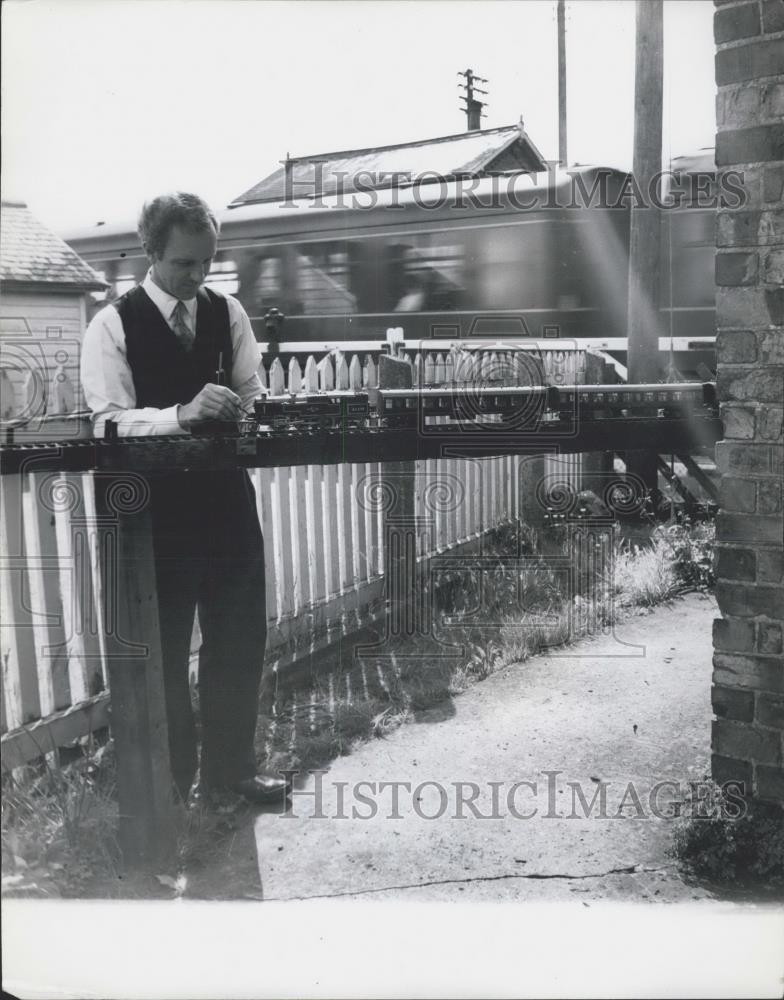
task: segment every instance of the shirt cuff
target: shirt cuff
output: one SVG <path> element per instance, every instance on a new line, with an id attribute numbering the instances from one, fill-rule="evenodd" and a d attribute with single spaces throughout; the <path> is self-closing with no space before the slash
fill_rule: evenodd
<path id="1" fill-rule="evenodd" d="M 161 434 L 190 434 L 190 431 L 182 426 L 179 421 L 178 417 L 181 404 L 176 404 L 160 411 Z"/>

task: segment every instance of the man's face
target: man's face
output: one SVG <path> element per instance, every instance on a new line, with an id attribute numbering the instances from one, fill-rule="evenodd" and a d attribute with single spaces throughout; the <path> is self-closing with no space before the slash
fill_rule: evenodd
<path id="1" fill-rule="evenodd" d="M 151 257 L 153 279 L 158 286 L 176 298 L 186 300 L 193 298 L 210 270 L 217 246 L 217 237 L 213 228 L 208 231 L 192 233 L 175 225 L 171 231 L 163 254 L 159 257 Z"/>

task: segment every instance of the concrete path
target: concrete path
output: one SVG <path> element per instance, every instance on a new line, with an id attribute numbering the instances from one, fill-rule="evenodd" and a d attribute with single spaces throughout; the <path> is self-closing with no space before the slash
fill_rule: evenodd
<path id="1" fill-rule="evenodd" d="M 688 900 L 712 898 L 706 889 L 685 884 L 666 851 L 671 842 L 672 820 L 655 816 L 651 805 L 666 816 L 686 790 L 686 782 L 702 780 L 709 772 L 710 735 L 711 623 L 717 612 L 713 599 L 691 594 L 672 606 L 627 619 L 612 636 L 588 640 L 565 651 L 506 667 L 453 700 L 447 714 L 434 707 L 416 721 L 333 762 L 326 774 L 304 775 L 285 814 L 272 810 L 257 815 L 235 838 L 225 878 L 234 896 L 275 900 L 345 897 L 392 900 Z M 600 817 L 600 797 L 588 813 L 594 794 L 604 789 L 606 805 Z M 657 797 L 651 804 L 651 788 L 667 780 Z M 392 788 L 384 783 L 397 783 L 397 809 Z"/>

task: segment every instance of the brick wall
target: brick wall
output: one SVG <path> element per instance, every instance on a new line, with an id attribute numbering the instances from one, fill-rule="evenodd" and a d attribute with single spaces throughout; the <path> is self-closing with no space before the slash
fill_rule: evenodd
<path id="1" fill-rule="evenodd" d="M 782 462 L 782 417 L 784 410 L 784 66 L 784 0 L 717 0 L 714 21 L 716 48 L 717 116 L 717 168 L 742 171 L 745 204 L 718 210 L 716 255 L 718 388 L 726 438 L 717 445 L 717 464 L 722 474 L 716 557 L 717 597 L 722 617 L 714 622 L 713 726 L 713 773 L 716 780 L 741 779 L 757 798 L 784 802 L 784 656 L 781 651 L 784 616 Z"/>

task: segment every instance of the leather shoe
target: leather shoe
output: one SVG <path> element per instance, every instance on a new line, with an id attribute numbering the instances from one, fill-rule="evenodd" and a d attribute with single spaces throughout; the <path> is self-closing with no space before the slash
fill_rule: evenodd
<path id="1" fill-rule="evenodd" d="M 290 790 L 290 783 L 283 778 L 263 774 L 259 774 L 237 782 L 229 786 L 230 790 L 252 802 L 259 803 L 267 803 L 280 801 L 286 797 Z"/>

